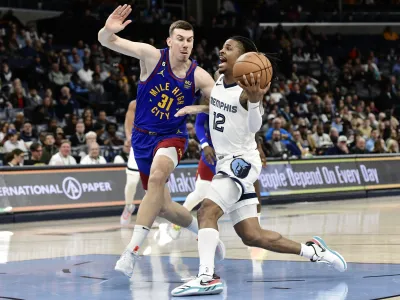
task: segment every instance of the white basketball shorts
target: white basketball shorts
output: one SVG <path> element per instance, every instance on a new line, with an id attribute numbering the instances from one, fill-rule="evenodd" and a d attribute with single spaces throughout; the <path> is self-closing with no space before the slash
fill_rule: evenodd
<path id="1" fill-rule="evenodd" d="M 209 199 L 216 203 L 225 213 L 230 215 L 231 220 L 234 225 L 247 218 L 257 217 L 256 205 L 258 204 L 258 199 L 254 187 L 254 182 L 258 179 L 261 172 L 262 166 L 258 151 L 240 155 L 232 155 L 226 156 L 217 161 L 216 170 L 216 174 L 212 179 L 210 187 L 207 192 L 205 198 Z"/>

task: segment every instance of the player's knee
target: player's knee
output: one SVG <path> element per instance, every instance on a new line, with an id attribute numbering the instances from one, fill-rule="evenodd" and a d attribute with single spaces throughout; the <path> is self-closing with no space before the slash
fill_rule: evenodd
<path id="1" fill-rule="evenodd" d="M 148 186 L 152 185 L 163 186 L 165 185 L 168 175 L 166 174 L 162 171 L 157 170 L 150 174 L 150 176 L 148 182 Z"/>
<path id="2" fill-rule="evenodd" d="M 223 213 L 221 209 L 217 204 L 212 201 L 208 199 L 204 199 L 200 208 L 197 212 L 197 216 L 200 223 L 201 222 L 208 219 L 214 220 L 218 220 L 219 218 Z"/>
<path id="3" fill-rule="evenodd" d="M 253 230 L 251 231 L 245 232 L 241 237 L 242 241 L 246 246 L 253 247 L 257 247 L 261 244 L 262 236 L 260 231 L 258 230 Z"/>

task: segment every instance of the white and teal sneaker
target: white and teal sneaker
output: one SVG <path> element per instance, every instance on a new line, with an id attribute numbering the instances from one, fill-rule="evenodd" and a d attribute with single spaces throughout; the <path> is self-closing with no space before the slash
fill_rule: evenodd
<path id="1" fill-rule="evenodd" d="M 171 291 L 171 295 L 175 297 L 186 296 L 205 295 L 209 295 L 220 294 L 224 289 L 224 285 L 219 277 L 214 274 L 212 277 L 208 275 L 201 275 L 191 280 L 176 288 Z"/>
<path id="2" fill-rule="evenodd" d="M 315 235 L 312 240 L 306 243 L 307 246 L 311 246 L 314 248 L 315 254 L 311 261 L 314 262 L 326 263 L 334 267 L 337 271 L 343 272 L 347 270 L 347 264 L 344 258 L 337 252 L 333 250 L 328 247 L 323 239 Z"/>

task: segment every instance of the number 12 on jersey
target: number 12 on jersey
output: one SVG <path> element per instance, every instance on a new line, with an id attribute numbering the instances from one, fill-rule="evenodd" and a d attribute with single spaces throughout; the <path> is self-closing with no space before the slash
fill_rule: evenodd
<path id="1" fill-rule="evenodd" d="M 224 126 L 220 126 L 223 125 L 225 122 L 225 116 L 223 114 L 214 112 L 214 118 L 213 125 L 213 129 L 218 131 L 223 132 L 224 130 Z"/>

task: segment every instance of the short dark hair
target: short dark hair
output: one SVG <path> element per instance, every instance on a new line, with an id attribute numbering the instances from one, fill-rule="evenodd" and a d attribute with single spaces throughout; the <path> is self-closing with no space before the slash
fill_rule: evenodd
<path id="1" fill-rule="evenodd" d="M 30 146 L 30 150 L 31 152 L 36 151 L 37 151 L 39 147 L 43 147 L 42 146 L 40 143 L 36 142 L 32 143 Z"/>
<path id="2" fill-rule="evenodd" d="M 172 36 L 174 30 L 177 29 L 181 29 L 189 31 L 189 30 L 194 31 L 193 26 L 188 22 L 183 20 L 179 20 L 174 22 L 170 25 L 169 31 L 169 35 Z"/>
<path id="3" fill-rule="evenodd" d="M 267 57 L 271 64 L 272 68 L 272 74 L 276 74 L 277 66 L 277 59 L 278 61 L 276 54 L 268 53 L 263 53 L 259 52 L 257 47 L 254 42 L 250 39 L 246 37 L 242 36 L 233 36 L 229 38 L 229 39 L 233 40 L 239 43 L 239 46 L 242 52 L 242 53 L 255 52 L 262 54 Z"/>
<path id="4" fill-rule="evenodd" d="M 13 157 L 15 156 L 19 156 L 24 153 L 21 149 L 17 148 L 11 151 L 11 159 L 15 158 Z"/>

